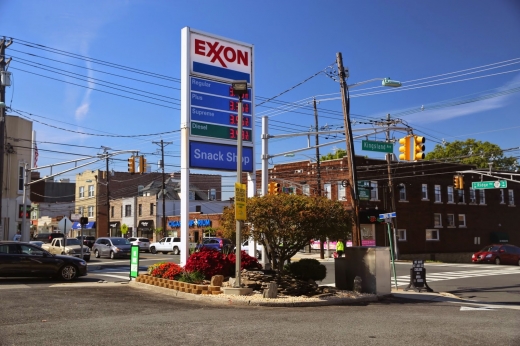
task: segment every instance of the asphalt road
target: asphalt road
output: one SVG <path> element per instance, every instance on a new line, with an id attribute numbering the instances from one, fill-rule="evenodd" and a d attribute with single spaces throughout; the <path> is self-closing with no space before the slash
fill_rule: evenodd
<path id="1" fill-rule="evenodd" d="M 219 305 L 190 301 L 132 287 L 127 284 L 110 283 L 103 285 L 90 285 L 58 284 L 51 287 L 34 287 L 30 289 L 4 289 L 0 295 L 0 345 L 44 346 L 49 345 L 205 345 L 330 345 L 520 345 L 519 310 L 490 310 L 468 309 L 450 302 L 426 302 L 389 298 L 379 302 L 352 306 L 337 306 L 302 308 L 271 308 Z"/>

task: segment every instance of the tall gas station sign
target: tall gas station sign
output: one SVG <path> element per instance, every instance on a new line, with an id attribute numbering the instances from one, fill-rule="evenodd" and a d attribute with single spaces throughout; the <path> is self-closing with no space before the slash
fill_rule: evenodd
<path id="1" fill-rule="evenodd" d="M 253 100 L 254 84 L 253 67 L 254 57 L 252 45 L 194 30 L 186 26 L 182 29 L 181 66 L 181 190 L 182 194 L 181 209 L 181 247 L 181 265 L 186 263 L 188 252 L 188 230 L 189 202 L 188 198 L 190 169 L 237 171 L 237 138 L 242 135 L 242 171 L 254 175 L 255 164 L 254 145 L 254 113 Z M 243 96 L 242 133 L 238 133 L 238 96 L 234 94 L 231 83 L 245 80 L 248 84 L 248 93 Z"/>

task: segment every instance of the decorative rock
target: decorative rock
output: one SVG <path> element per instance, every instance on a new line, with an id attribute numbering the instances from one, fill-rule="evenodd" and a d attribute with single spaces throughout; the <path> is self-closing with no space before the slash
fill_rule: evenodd
<path id="1" fill-rule="evenodd" d="M 269 283 L 268 282 L 266 290 L 265 288 L 263 292 L 263 297 L 266 298 L 276 298 L 278 293 L 278 285 L 275 283 Z"/>
<path id="2" fill-rule="evenodd" d="M 222 286 L 222 284 L 224 280 L 224 276 L 222 275 L 214 275 L 216 276 L 212 276 L 211 279 L 210 285 L 213 286 Z"/>
<path id="3" fill-rule="evenodd" d="M 234 278 L 229 278 L 228 285 L 230 287 L 234 287 L 236 279 Z"/>

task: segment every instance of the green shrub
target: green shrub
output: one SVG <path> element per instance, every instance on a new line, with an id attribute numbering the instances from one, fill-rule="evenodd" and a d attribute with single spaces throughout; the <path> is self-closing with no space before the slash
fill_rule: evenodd
<path id="1" fill-rule="evenodd" d="M 202 283 L 205 278 L 204 274 L 198 271 L 189 272 L 185 271 L 183 271 L 177 278 L 178 281 L 196 284 Z"/>
<path id="2" fill-rule="evenodd" d="M 319 262 L 318 260 L 314 259 L 302 259 L 299 261 L 291 263 L 285 267 L 288 272 L 296 278 L 304 280 L 308 280 L 311 279 L 315 281 L 319 281 L 323 280 L 326 276 L 326 267 Z"/>

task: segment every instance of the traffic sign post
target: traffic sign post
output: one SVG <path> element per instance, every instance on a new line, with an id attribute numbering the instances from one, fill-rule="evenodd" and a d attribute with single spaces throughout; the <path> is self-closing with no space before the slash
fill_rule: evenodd
<path id="1" fill-rule="evenodd" d="M 496 189 L 507 188 L 507 181 L 505 180 L 499 180 L 495 181 L 488 181 L 476 182 L 472 182 L 472 188 L 475 189 Z"/>

